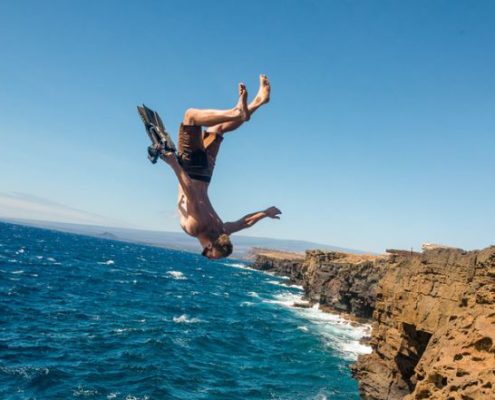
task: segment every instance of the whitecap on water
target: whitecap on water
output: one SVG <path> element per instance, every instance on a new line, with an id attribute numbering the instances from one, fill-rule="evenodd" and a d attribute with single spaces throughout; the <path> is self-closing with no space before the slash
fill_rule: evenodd
<path id="1" fill-rule="evenodd" d="M 15 270 L 17 271 L 13 271 L 10 273 L 15 274 L 23 274 L 24 272 L 24 270 Z"/>
<path id="2" fill-rule="evenodd" d="M 272 299 L 266 299 L 262 302 L 288 307 L 298 315 L 306 319 L 314 325 L 318 334 L 322 336 L 329 347 L 340 352 L 346 359 L 355 360 L 359 354 L 368 354 L 372 351 L 370 347 L 359 343 L 364 336 L 369 336 L 371 331 L 371 326 L 367 324 L 355 324 L 350 322 L 339 315 L 321 311 L 318 304 L 308 308 L 297 307 L 295 304 L 309 304 L 300 295 L 289 292 L 275 294 Z"/>
<path id="3" fill-rule="evenodd" d="M 178 323 L 184 323 L 186 324 L 204 322 L 198 318 L 188 318 L 190 317 L 186 314 L 183 314 L 177 317 L 173 317 L 173 322 Z"/>
<path id="4" fill-rule="evenodd" d="M 291 284 L 291 285 L 284 283 L 284 280 L 266 280 L 267 283 L 279 286 L 285 287 L 289 287 L 301 290 L 303 290 L 303 287 L 299 285 Z"/>
<path id="5" fill-rule="evenodd" d="M 111 265 L 115 264 L 114 260 L 110 259 L 109 260 L 102 262 L 98 262 L 98 264 L 103 265 Z"/>
<path id="6" fill-rule="evenodd" d="M 174 279 L 179 280 L 183 280 L 187 279 L 182 272 L 178 271 L 167 271 L 167 275 L 171 276 Z"/>
<path id="7" fill-rule="evenodd" d="M 247 270 L 253 271 L 257 271 L 244 264 L 240 263 L 222 263 L 223 265 L 235 268 Z"/>
<path id="8" fill-rule="evenodd" d="M 97 390 L 93 389 L 85 389 L 81 386 L 80 386 L 75 390 L 73 392 L 73 396 L 76 397 L 91 397 L 95 396 L 98 392 Z"/>

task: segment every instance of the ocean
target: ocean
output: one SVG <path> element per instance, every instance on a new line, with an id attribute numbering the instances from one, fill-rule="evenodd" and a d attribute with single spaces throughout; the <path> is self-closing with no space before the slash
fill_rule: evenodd
<path id="1" fill-rule="evenodd" d="M 200 399 L 317 399 L 346 400 L 359 399 L 357 384 L 351 377 L 349 366 L 359 354 L 369 349 L 358 342 L 370 327 L 364 326 L 354 327 L 337 316 L 320 312 L 316 308 L 302 309 L 292 307 L 292 302 L 302 296 L 302 288 L 286 286 L 283 279 L 249 269 L 245 263 L 234 260 L 212 261 L 195 254 L 16 225 L 0 223 L 0 399 Z"/>

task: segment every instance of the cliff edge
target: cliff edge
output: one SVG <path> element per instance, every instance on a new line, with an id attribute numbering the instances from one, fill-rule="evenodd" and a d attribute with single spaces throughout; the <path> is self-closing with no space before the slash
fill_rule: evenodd
<path id="1" fill-rule="evenodd" d="M 466 252 L 459 249 L 433 249 L 413 256 L 395 255 L 396 263 L 389 267 L 378 286 L 371 342 L 372 354 L 360 356 L 352 371 L 358 380 L 363 399 L 405 399 L 472 400 L 495 399 L 495 246 L 481 251 Z"/>
<path id="2" fill-rule="evenodd" d="M 427 249 L 423 253 L 395 250 L 384 256 L 357 255 L 337 252 L 307 251 L 304 258 L 299 255 L 261 253 L 257 257 L 252 267 L 290 277 L 291 282 L 302 285 L 310 304 L 319 304 L 324 309 L 374 321 L 370 344 L 374 352 L 368 355 L 362 355 L 351 369 L 358 381 L 362 398 L 369 400 L 423 399 L 444 400 L 494 400 L 495 394 L 495 246 L 479 251 L 466 252 L 462 250 L 435 246 Z"/>

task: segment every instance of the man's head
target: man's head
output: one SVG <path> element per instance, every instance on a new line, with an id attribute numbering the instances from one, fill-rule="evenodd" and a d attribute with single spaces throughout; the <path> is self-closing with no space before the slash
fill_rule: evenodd
<path id="1" fill-rule="evenodd" d="M 231 254 L 233 250 L 233 246 L 228 235 L 226 234 L 220 234 L 216 239 L 211 241 L 203 250 L 202 255 L 207 257 L 210 259 L 218 259 L 227 257 Z"/>

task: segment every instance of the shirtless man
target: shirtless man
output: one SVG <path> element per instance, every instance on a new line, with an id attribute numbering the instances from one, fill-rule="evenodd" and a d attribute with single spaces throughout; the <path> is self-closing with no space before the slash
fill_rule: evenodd
<path id="1" fill-rule="evenodd" d="M 239 99 L 236 106 L 228 110 L 210 110 L 188 109 L 185 114 L 179 132 L 179 145 L 177 157 L 173 152 L 163 153 L 160 157 L 174 170 L 179 182 L 178 208 L 181 226 L 186 233 L 198 239 L 203 249 L 202 255 L 212 259 L 217 259 L 229 256 L 232 252 L 233 248 L 229 235 L 252 226 L 257 222 L 264 218 L 280 219 L 281 212 L 277 207 L 273 207 L 246 215 L 237 221 L 224 223 L 213 208 L 208 196 L 208 189 L 218 152 L 225 133 L 233 131 L 249 120 L 251 116 L 259 107 L 269 102 L 270 96 L 270 84 L 266 75 L 260 75 L 260 85 L 258 93 L 252 102 L 248 104 L 247 99 L 248 93 L 243 83 L 239 84 Z M 202 126 L 207 128 L 202 132 Z"/>

